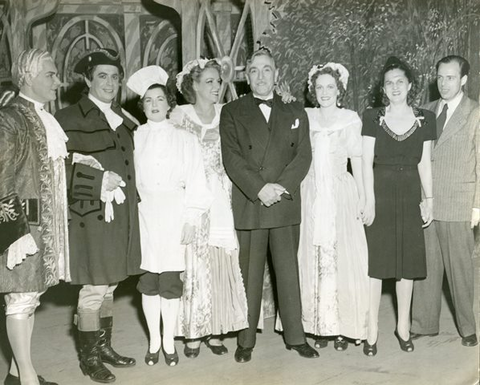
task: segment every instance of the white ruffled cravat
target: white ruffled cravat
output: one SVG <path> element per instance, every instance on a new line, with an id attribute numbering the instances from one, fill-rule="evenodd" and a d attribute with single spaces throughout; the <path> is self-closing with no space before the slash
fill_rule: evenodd
<path id="1" fill-rule="evenodd" d="M 53 160 L 60 158 L 58 157 L 66 158 L 68 154 L 66 144 L 68 138 L 60 125 L 53 115 L 46 111 L 43 104 L 30 98 L 20 92 L 20 97 L 21 97 L 33 103 L 36 112 L 45 127 L 47 144 L 48 156 Z"/>
<path id="2" fill-rule="evenodd" d="M 103 112 L 111 129 L 115 131 L 123 122 L 123 118 L 114 112 L 111 107 L 111 103 L 106 103 L 101 101 L 96 98 L 91 94 L 89 94 L 88 97 L 91 101 L 95 103 L 99 109 Z"/>

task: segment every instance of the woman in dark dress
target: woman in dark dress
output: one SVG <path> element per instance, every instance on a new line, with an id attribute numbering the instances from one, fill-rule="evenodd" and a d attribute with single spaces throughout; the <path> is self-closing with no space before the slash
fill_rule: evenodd
<path id="1" fill-rule="evenodd" d="M 378 335 L 378 316 L 382 287 L 382 280 L 392 278 L 396 279 L 396 288 L 398 316 L 395 334 L 403 351 L 410 352 L 415 350 L 409 334 L 410 324 L 410 307 L 414 279 L 426 277 L 425 247 L 422 227 L 428 226 L 432 220 L 432 177 L 430 160 L 432 141 L 436 136 L 435 115 L 430 112 L 410 105 L 415 82 L 412 72 L 407 65 L 393 56 L 387 60 L 381 74 L 382 89 L 386 106 L 365 111 L 363 118 L 363 162 L 366 204 L 364 212 L 364 222 L 368 226 L 366 231 L 369 253 L 370 299 L 368 327 L 368 337 L 364 345 L 364 353 L 369 356 L 375 355 L 377 350 L 376 344 Z"/>

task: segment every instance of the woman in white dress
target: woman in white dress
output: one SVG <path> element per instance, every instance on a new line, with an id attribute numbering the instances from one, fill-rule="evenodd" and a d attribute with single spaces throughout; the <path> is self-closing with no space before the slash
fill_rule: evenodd
<path id="1" fill-rule="evenodd" d="M 201 340 L 204 336 L 205 345 L 216 355 L 226 354 L 229 350 L 222 344 L 221 335 L 248 327 L 246 297 L 238 260 L 238 248 L 231 205 L 231 182 L 227 176 L 222 163 L 220 146 L 219 123 L 221 107 L 218 102 L 221 83 L 220 76 L 220 66 L 216 60 L 198 59 L 187 63 L 177 77 L 177 88 L 190 104 L 176 107 L 172 114 L 172 120 L 185 130 L 194 134 L 201 145 L 204 165 L 209 188 L 215 198 L 208 213 L 202 217 L 202 222 L 196 233 L 192 246 L 192 254 L 188 254 L 185 275 L 185 284 L 180 315 L 180 325 L 182 333 L 187 339 L 184 351 L 187 357 L 194 358 L 199 355 Z"/>
<path id="2" fill-rule="evenodd" d="M 369 288 L 367 270 L 368 252 L 362 218 L 364 200 L 361 161 L 362 150 L 361 121 L 356 112 L 339 107 L 347 86 L 348 72 L 342 64 L 328 63 L 324 65 L 315 65 L 308 74 L 309 95 L 317 107 L 306 109 L 309 120 L 313 157 L 311 169 L 301 186 L 302 200 L 302 217 L 300 243 L 298 252 L 304 326 L 305 332 L 316 335 L 316 348 L 327 347 L 328 338 L 335 338 L 334 349 L 341 351 L 348 348 L 347 338 L 356 341 L 366 339 Z M 348 158 L 351 164 L 353 176 L 347 170 Z"/>
<path id="3" fill-rule="evenodd" d="M 159 66 L 150 66 L 141 69 L 130 77 L 127 86 L 142 97 L 140 102 L 147 118 L 147 123 L 140 126 L 135 134 L 135 167 L 137 178 L 137 189 L 140 197 L 139 212 L 142 258 L 141 268 L 147 272 L 140 277 L 137 288 L 142 294 L 142 305 L 149 332 L 149 346 L 145 359 L 146 365 L 153 365 L 158 362 L 160 347 L 162 348 L 166 364 L 172 367 L 178 363 L 178 355 L 174 346 L 174 337 L 177 324 L 178 311 L 183 290 L 183 283 L 180 275 L 185 269 L 185 255 L 195 235 L 195 230 L 202 216 L 209 208 L 212 198 L 207 186 L 200 147 L 195 136 L 174 126 L 167 117 L 175 104 L 174 97 L 165 86 L 168 76 Z M 163 336 L 160 335 L 160 318 L 163 323 Z"/>

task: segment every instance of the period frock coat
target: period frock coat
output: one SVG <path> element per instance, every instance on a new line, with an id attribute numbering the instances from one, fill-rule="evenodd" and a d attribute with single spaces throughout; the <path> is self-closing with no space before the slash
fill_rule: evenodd
<path id="1" fill-rule="evenodd" d="M 29 256 L 22 262 L 11 270 L 7 268 L 7 251 L 0 249 L 0 292 L 40 292 L 59 283 L 59 279 L 68 280 L 68 244 L 63 240 L 66 229 L 65 200 L 60 195 L 62 191 L 55 191 L 54 167 L 63 167 L 63 159 L 51 160 L 48 156 L 47 142 L 45 128 L 40 118 L 35 111 L 33 103 L 17 96 L 7 107 L 0 110 L 0 239 L 4 244 L 8 235 L 15 235 L 11 240 L 13 241 L 30 232 L 39 250 L 36 254 Z M 23 207 L 13 205 L 12 197 L 29 203 Z"/>
<path id="2" fill-rule="evenodd" d="M 67 146 L 70 155 L 67 164 L 67 184 L 69 193 L 71 265 L 72 283 L 100 285 L 120 282 L 128 276 L 140 273 L 140 246 L 136 183 L 133 155 L 133 132 L 137 125 L 114 103 L 111 108 L 115 113 L 123 118 L 123 122 L 115 131 L 111 129 L 104 114 L 88 97 L 84 96 L 78 103 L 58 111 L 55 116 L 60 123 L 69 138 Z M 114 219 L 109 223 L 105 221 L 105 204 L 100 200 L 103 171 L 79 163 L 71 164 L 73 153 L 94 157 L 105 170 L 112 171 L 118 174 L 126 184 L 122 189 L 126 197 L 122 204 L 113 203 Z"/>

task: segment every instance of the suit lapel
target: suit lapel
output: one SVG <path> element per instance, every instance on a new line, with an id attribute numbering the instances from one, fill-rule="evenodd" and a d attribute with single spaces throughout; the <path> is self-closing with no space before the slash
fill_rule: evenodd
<path id="1" fill-rule="evenodd" d="M 435 147 L 439 147 L 440 146 L 447 141 L 465 126 L 466 121 L 468 114 L 467 110 L 466 112 L 468 98 L 464 95 L 460 103 L 444 127 L 444 129 Z"/>
<path id="2" fill-rule="evenodd" d="M 269 157 L 273 154 L 269 151 L 270 147 L 277 149 L 282 148 L 281 144 L 277 142 L 282 142 L 286 134 L 290 132 L 291 118 L 290 114 L 286 108 L 284 103 L 282 102 L 281 97 L 274 93 L 274 102 L 271 113 L 269 123 L 271 128 L 270 135 L 264 158 L 267 163 Z"/>
<path id="3" fill-rule="evenodd" d="M 263 156 L 268 144 L 270 133 L 267 122 L 266 122 L 262 112 L 259 107 L 255 104 L 252 93 L 250 93 L 244 97 L 244 102 L 242 106 L 242 113 L 238 119 L 240 123 L 244 128 L 250 137 L 251 144 L 254 150 L 253 153 L 257 156 Z"/>

